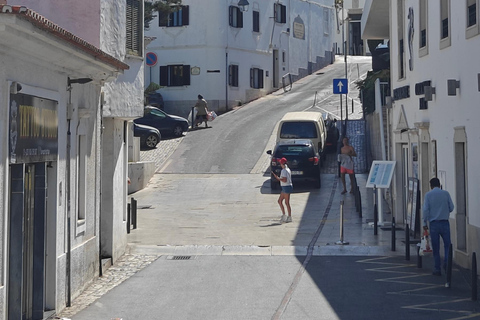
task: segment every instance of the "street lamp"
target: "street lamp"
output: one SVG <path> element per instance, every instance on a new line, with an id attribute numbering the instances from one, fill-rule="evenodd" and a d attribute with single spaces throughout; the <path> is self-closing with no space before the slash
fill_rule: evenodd
<path id="1" fill-rule="evenodd" d="M 244 12 L 248 11 L 249 2 L 246 0 L 239 0 L 238 5 L 239 6 L 241 11 Z"/>

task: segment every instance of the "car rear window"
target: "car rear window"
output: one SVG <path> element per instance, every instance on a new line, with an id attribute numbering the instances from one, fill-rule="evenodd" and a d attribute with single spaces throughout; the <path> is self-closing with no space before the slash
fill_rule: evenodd
<path id="1" fill-rule="evenodd" d="M 302 156 L 311 157 L 313 154 L 313 150 L 311 146 L 293 145 L 282 145 L 284 146 L 279 146 L 276 152 L 275 157 L 279 158 L 283 157 L 294 156 Z"/>
<path id="2" fill-rule="evenodd" d="M 313 122 L 284 122 L 281 127 L 280 138 L 283 139 L 295 139 L 306 138 L 311 139 L 317 138 L 317 131 L 315 126 Z"/>

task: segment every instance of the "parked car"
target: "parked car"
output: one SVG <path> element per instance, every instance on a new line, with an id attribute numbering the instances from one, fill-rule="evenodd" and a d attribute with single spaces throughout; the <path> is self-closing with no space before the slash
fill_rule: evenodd
<path id="1" fill-rule="evenodd" d="M 161 134 L 159 130 L 153 127 L 144 125 L 138 124 L 134 122 L 133 125 L 134 136 L 136 137 L 140 137 L 140 143 L 141 147 L 145 147 L 151 149 L 155 148 L 161 139 Z"/>
<path id="2" fill-rule="evenodd" d="M 326 135 L 327 135 L 322 113 L 318 112 L 287 112 L 278 123 L 277 141 L 292 139 L 307 139 L 312 140 L 321 156 L 323 157 L 326 139 Z"/>
<path id="3" fill-rule="evenodd" d="M 337 120 L 328 115 L 324 116 L 325 125 L 327 132 L 326 140 L 325 144 L 325 148 L 327 152 L 333 152 L 337 150 L 337 146 L 339 138 L 339 131 L 336 125 Z"/>
<path id="4" fill-rule="evenodd" d="M 278 142 L 273 151 L 268 149 L 267 154 L 272 155 L 270 167 L 271 172 L 275 172 L 279 177 L 281 170 L 279 160 L 284 156 L 287 160 L 287 164 L 291 171 L 292 177 L 292 182 L 298 181 L 300 180 L 313 181 L 316 188 L 321 188 L 320 165 L 320 156 L 317 147 L 311 140 L 303 139 L 293 139 L 291 140 L 283 140 Z M 271 189 L 279 189 L 280 183 L 271 174 Z"/>
<path id="5" fill-rule="evenodd" d="M 159 130 L 162 135 L 168 135 L 181 136 L 184 132 L 188 131 L 188 121 L 184 118 L 174 115 L 170 115 L 159 109 L 155 107 L 151 106 L 146 106 L 144 109 L 144 116 L 140 118 L 135 119 L 134 122 L 138 124 L 141 124 L 153 127 Z"/>

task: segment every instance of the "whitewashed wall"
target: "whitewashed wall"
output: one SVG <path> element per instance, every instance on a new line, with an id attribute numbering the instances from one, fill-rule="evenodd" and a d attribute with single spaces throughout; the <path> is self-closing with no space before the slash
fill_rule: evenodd
<path id="1" fill-rule="evenodd" d="M 332 57 L 326 57 L 326 52 L 332 50 L 333 38 L 334 12 L 331 1 L 305 1 L 295 0 L 279 2 L 287 7 L 287 20 L 286 24 L 274 23 L 273 14 L 274 0 L 262 1 L 251 1 L 248 11 L 243 13 L 243 28 L 233 28 L 228 25 L 228 7 L 237 5 L 238 1 L 228 0 L 184 0 L 181 4 L 190 6 L 189 25 L 180 27 L 158 27 L 158 17 L 152 21 L 146 35 L 157 38 L 148 45 L 147 52 L 155 52 L 158 57 L 158 64 L 152 67 L 146 66 L 145 73 L 145 87 L 151 82 L 159 83 L 160 65 L 182 64 L 200 68 L 200 75 L 191 75 L 191 82 L 189 86 L 161 88 L 158 92 L 162 94 L 165 101 L 165 111 L 186 116 L 195 102 L 198 94 L 202 94 L 206 99 L 211 109 L 223 111 L 236 105 L 239 101 L 244 103 L 265 95 L 277 89 L 273 87 L 273 49 L 278 50 L 280 60 L 283 52 L 287 53 L 285 64 L 280 63 L 279 74 L 279 84 L 284 74 L 291 73 L 297 77 L 306 75 L 304 70 L 308 70 L 309 63 L 318 65 L 319 58 L 327 58 L 327 65 Z M 253 66 L 264 70 L 264 89 L 250 89 L 250 70 Z M 293 21 L 299 14 L 305 23 L 306 40 L 293 39 Z M 228 85 L 227 73 L 229 64 L 239 64 L 239 87 L 232 87 Z M 252 32 L 254 10 L 260 13 L 260 32 Z M 329 9 L 330 27 L 327 33 L 324 32 L 323 13 L 324 8 Z M 218 69 L 219 72 L 206 72 Z"/>
<path id="2" fill-rule="evenodd" d="M 480 155 L 480 128 L 477 123 L 480 112 L 478 105 L 479 93 L 477 75 L 480 69 L 480 62 L 477 58 L 477 54 L 480 48 L 480 34 L 466 40 L 466 13 L 465 2 L 454 6 L 451 0 L 450 17 L 451 27 L 450 31 L 451 45 L 440 50 L 440 10 L 439 3 L 428 1 L 428 54 L 423 56 L 419 55 L 419 41 L 418 18 L 419 6 L 418 1 L 408 0 L 405 3 L 405 23 L 404 38 L 406 42 L 405 47 L 405 79 L 399 79 L 398 58 L 397 5 L 395 0 L 391 5 L 390 37 L 391 55 L 391 68 L 392 90 L 410 84 L 410 98 L 395 101 L 392 116 L 392 123 L 394 130 L 400 121 L 403 107 L 405 111 L 406 121 L 409 128 L 414 128 L 415 123 L 429 123 L 430 140 L 436 140 L 437 148 L 437 171 L 445 172 L 445 178 L 444 189 L 449 191 L 455 204 L 456 195 L 454 135 L 456 127 L 465 127 L 467 140 L 466 144 L 467 208 L 468 223 L 470 228 L 467 247 L 469 251 L 479 250 L 480 229 L 480 214 L 477 209 L 480 204 L 480 199 L 478 195 L 478 181 L 480 177 L 476 162 Z M 415 84 L 428 80 L 431 81 L 432 86 L 436 88 L 436 92 L 433 96 L 433 101 L 428 102 L 428 110 L 419 110 L 419 100 L 423 95 L 415 95 Z M 410 56 L 408 42 L 408 11 L 411 6 L 416 14 L 415 33 L 413 44 L 413 71 L 409 70 L 409 62 Z M 460 88 L 455 96 L 447 96 L 447 79 L 460 80 Z M 452 225 L 452 238 L 455 244 L 455 226 Z M 454 220 L 456 210 L 450 216 Z M 400 161 L 400 156 L 397 152 L 396 159 Z M 421 190 L 423 195 L 428 190 Z M 414 141 L 404 140 L 410 143 Z M 415 135 L 410 136 L 415 139 Z"/>

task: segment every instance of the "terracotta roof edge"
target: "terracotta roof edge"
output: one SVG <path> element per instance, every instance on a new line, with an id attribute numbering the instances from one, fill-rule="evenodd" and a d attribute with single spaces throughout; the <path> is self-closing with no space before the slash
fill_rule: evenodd
<path id="1" fill-rule="evenodd" d="M 129 65 L 110 55 L 86 41 L 59 26 L 38 13 L 24 6 L 12 5 L 0 5 L 0 14 L 14 14 L 30 22 L 34 25 L 71 44 L 77 47 L 83 51 L 99 60 L 117 68 L 123 70 L 129 69 Z"/>

